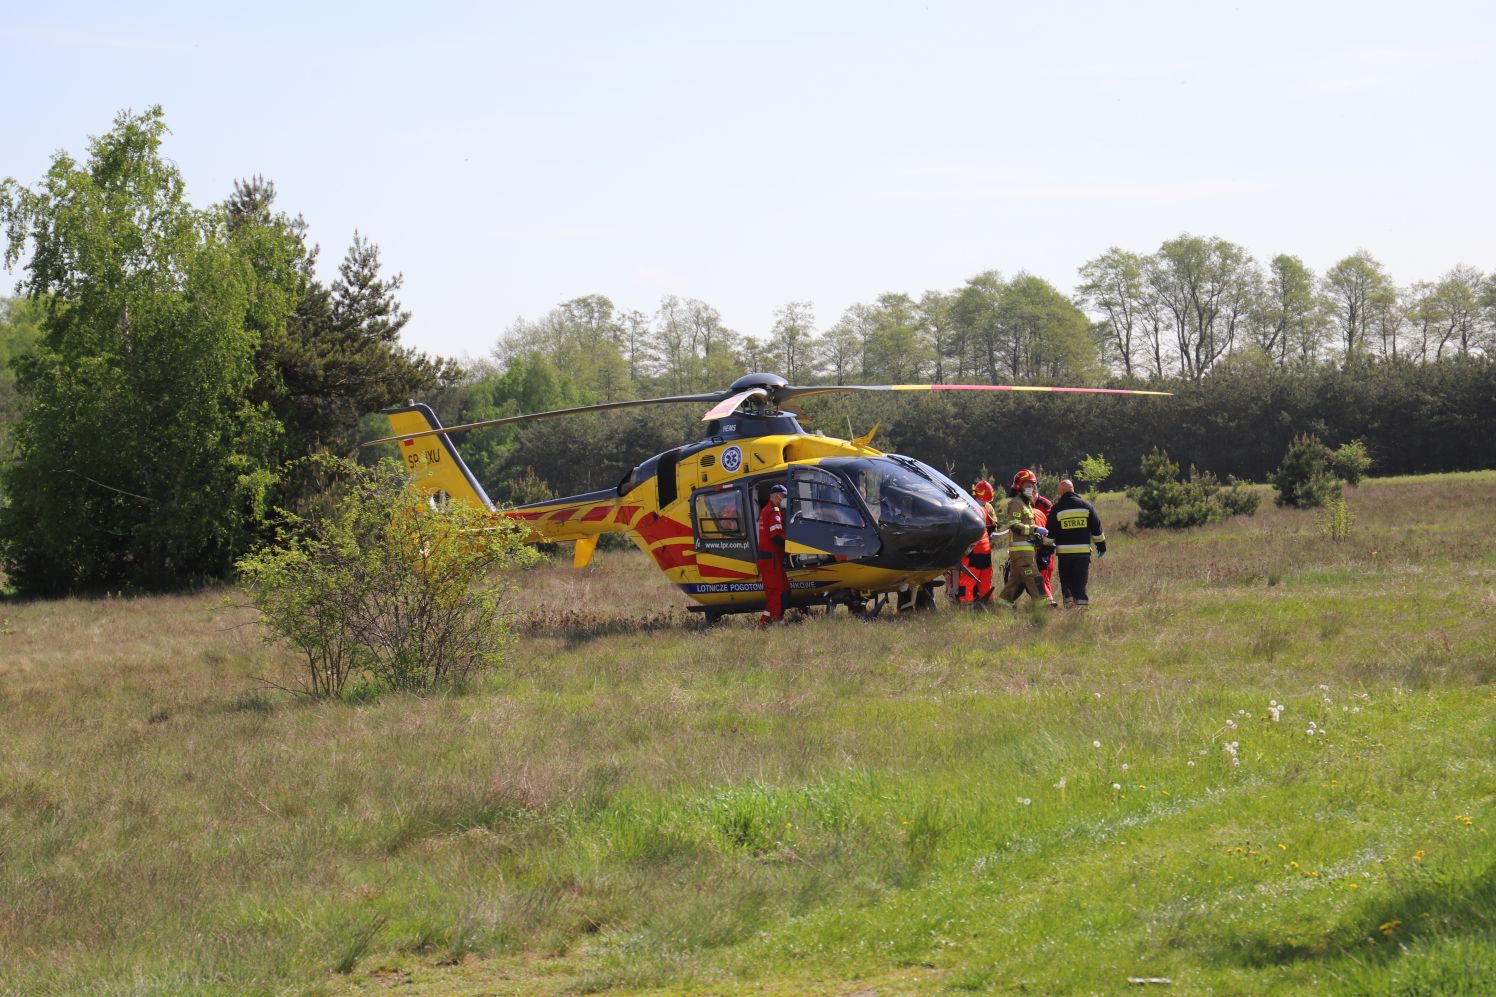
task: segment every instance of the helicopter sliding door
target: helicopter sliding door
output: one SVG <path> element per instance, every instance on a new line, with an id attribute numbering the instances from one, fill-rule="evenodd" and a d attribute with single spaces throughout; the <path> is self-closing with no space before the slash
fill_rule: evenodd
<path id="1" fill-rule="evenodd" d="M 815 466 L 790 466 L 788 520 L 786 527 L 787 549 L 791 554 L 822 555 L 852 560 L 876 554 L 882 547 L 875 524 L 870 522 L 860 502 L 852 495 L 846 482 L 836 474 Z"/>
<path id="2" fill-rule="evenodd" d="M 735 485 L 723 485 L 712 488 L 700 489 L 692 493 L 691 510 L 695 540 L 695 549 L 698 553 L 741 563 L 743 571 L 750 574 L 756 573 L 755 557 L 751 533 L 754 525 L 748 514 L 743 488 Z"/>

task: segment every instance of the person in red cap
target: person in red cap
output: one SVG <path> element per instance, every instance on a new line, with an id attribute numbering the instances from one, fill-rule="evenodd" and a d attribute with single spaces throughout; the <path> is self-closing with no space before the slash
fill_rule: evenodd
<path id="1" fill-rule="evenodd" d="M 973 485 L 971 494 L 982 506 L 984 522 L 984 532 L 961 561 L 963 570 L 958 570 L 956 585 L 959 601 L 965 603 L 990 601 L 993 590 L 992 550 L 990 532 L 996 528 L 997 515 L 991 503 L 995 495 L 993 487 L 987 480 L 980 480 Z"/>
<path id="2" fill-rule="evenodd" d="M 759 629 L 782 621 L 784 606 L 790 587 L 784 565 L 785 545 L 783 506 L 787 499 L 788 489 L 784 484 L 774 484 L 770 490 L 769 499 L 761 511 L 758 534 L 758 566 L 765 594 L 765 605 L 758 624 Z"/>
<path id="3" fill-rule="evenodd" d="M 1041 583 L 1035 557 L 1035 542 L 1047 535 L 1047 530 L 1035 524 L 1033 502 L 1037 495 L 1037 481 L 1032 471 L 1026 469 L 1018 472 L 1008 493 L 1009 498 L 1005 511 L 1005 525 L 1009 533 L 1008 576 L 1007 583 L 999 595 L 1009 606 L 1015 605 L 1020 594 L 1026 590 L 1035 603 L 1048 602 Z"/>

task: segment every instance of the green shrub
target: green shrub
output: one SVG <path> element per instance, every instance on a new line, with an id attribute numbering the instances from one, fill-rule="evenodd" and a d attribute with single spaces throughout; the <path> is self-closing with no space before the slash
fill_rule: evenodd
<path id="1" fill-rule="evenodd" d="M 1230 515 L 1255 515 L 1260 502 L 1260 495 L 1252 488 L 1251 483 L 1228 475 L 1228 484 L 1220 488 L 1214 497 Z"/>
<path id="2" fill-rule="evenodd" d="M 434 504 L 408 490 L 405 468 L 392 459 L 370 468 L 325 455 L 308 459 L 338 482 L 337 495 L 305 519 L 288 514 L 274 541 L 238 561 L 241 578 L 267 629 L 267 640 L 286 642 L 304 655 L 306 692 L 316 696 L 340 696 L 350 678 L 360 676 L 381 688 L 422 691 L 460 682 L 499 663 L 510 637 L 504 610 L 505 589 L 493 585 L 497 569 L 532 562 L 537 555 L 524 543 L 525 530 L 511 521 L 460 503 Z"/>
<path id="3" fill-rule="evenodd" d="M 1156 449 L 1142 459 L 1141 468 L 1146 483 L 1127 490 L 1127 494 L 1140 507 L 1137 523 L 1140 527 L 1187 528 L 1216 522 L 1236 514 L 1252 515 L 1257 510 L 1258 498 L 1247 483 L 1231 479 L 1229 486 L 1222 486 L 1214 474 L 1191 467 L 1188 478 L 1180 478 L 1180 467 L 1171 461 L 1164 451 Z"/>
<path id="4" fill-rule="evenodd" d="M 1276 505 L 1298 508 L 1316 508 L 1326 506 L 1339 492 L 1340 482 L 1331 468 L 1331 451 L 1313 434 L 1301 434 L 1292 441 L 1279 468 L 1269 479 L 1278 493 L 1275 499 Z"/>
<path id="5" fill-rule="evenodd" d="M 1355 519 L 1354 514 L 1348 509 L 1343 491 L 1328 503 L 1320 521 L 1321 531 L 1330 539 L 1338 542 L 1347 540 L 1353 531 Z"/>
<path id="6" fill-rule="evenodd" d="M 1347 484 L 1354 487 L 1364 479 L 1372 464 L 1372 459 L 1363 441 L 1356 440 L 1343 444 L 1332 453 L 1329 460 L 1330 470 Z"/>
<path id="7" fill-rule="evenodd" d="M 1079 461 L 1075 473 L 1075 478 L 1084 483 L 1088 491 L 1096 491 L 1111 474 L 1113 469 L 1109 462 L 1100 454 L 1093 456 L 1088 454 Z"/>

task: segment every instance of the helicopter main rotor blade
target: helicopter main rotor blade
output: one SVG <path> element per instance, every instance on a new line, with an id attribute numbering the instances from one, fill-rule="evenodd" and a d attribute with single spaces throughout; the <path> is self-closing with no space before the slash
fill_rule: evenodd
<path id="1" fill-rule="evenodd" d="M 716 402 L 724 398 L 721 392 L 707 393 L 612 402 L 485 420 L 378 439 L 362 443 L 361 447 L 428 436 L 459 432 L 486 427 L 526 422 L 555 417 L 658 404 Z"/>
<path id="2" fill-rule="evenodd" d="M 704 422 L 722 418 L 732 413 L 744 402 L 750 398 L 755 397 L 762 399 L 769 397 L 766 388 L 756 387 L 739 392 L 724 399 L 704 414 L 702 418 Z"/>
<path id="3" fill-rule="evenodd" d="M 849 385 L 806 386 L 802 387 L 787 386 L 778 390 L 778 401 L 814 394 L 832 392 L 934 391 L 986 391 L 1099 394 L 1151 396 L 1171 396 L 1172 392 L 1126 389 L 1049 386 L 1013 385 L 922 384 L 900 384 L 879 386 Z"/>

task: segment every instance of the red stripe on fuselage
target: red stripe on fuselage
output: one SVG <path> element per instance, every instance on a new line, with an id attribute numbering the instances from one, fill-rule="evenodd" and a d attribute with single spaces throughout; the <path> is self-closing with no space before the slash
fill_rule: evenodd
<path id="1" fill-rule="evenodd" d="M 687 526 L 658 514 L 644 517 L 634 528 L 651 544 L 670 539 L 693 537 L 691 529 Z"/>

